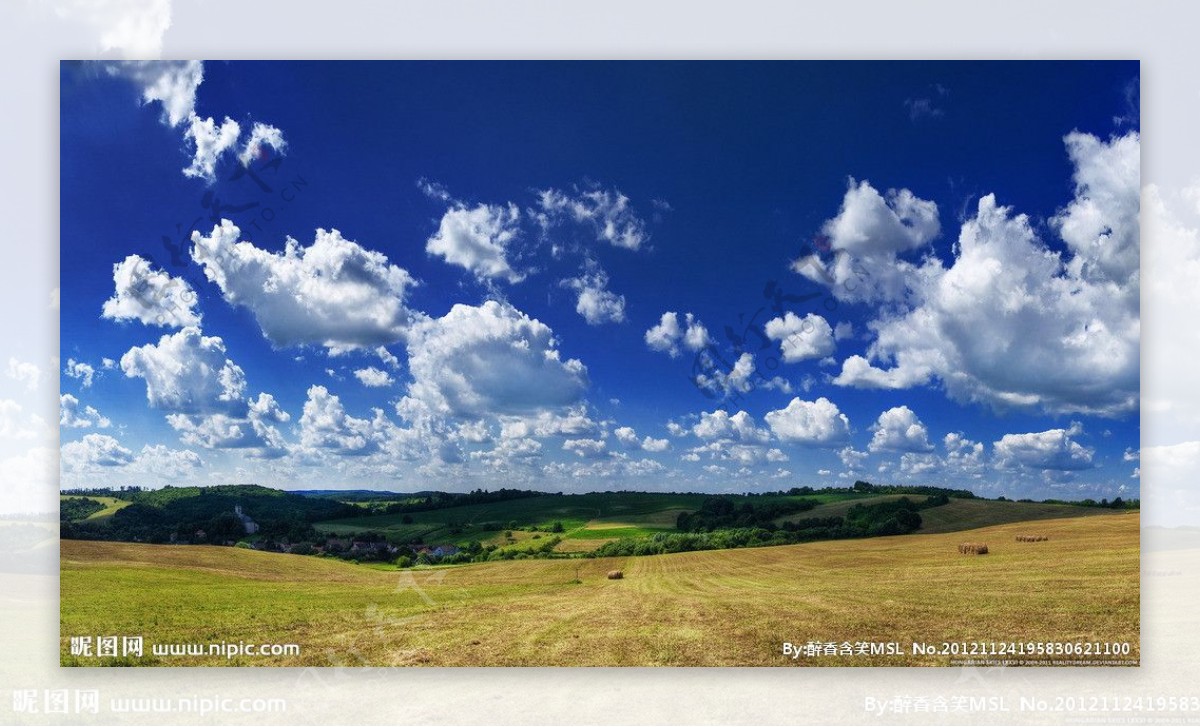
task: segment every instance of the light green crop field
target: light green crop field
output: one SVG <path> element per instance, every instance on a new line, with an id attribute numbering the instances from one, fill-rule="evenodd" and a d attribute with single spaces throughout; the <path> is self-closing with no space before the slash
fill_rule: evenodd
<path id="1" fill-rule="evenodd" d="M 316 523 L 317 530 L 334 535 L 347 536 L 367 531 L 378 532 L 397 542 L 455 543 L 463 545 L 473 540 L 486 544 L 492 543 L 512 549 L 523 550 L 530 544 L 518 536 L 519 544 L 506 544 L 505 530 L 520 530 L 533 526 L 543 530 L 558 522 L 562 524 L 564 541 L 556 549 L 561 552 L 578 552 L 591 550 L 605 542 L 624 537 L 643 537 L 659 532 L 674 531 L 678 513 L 696 511 L 708 496 L 696 494 L 666 494 L 631 492 L 617 492 L 553 497 L 536 497 L 402 514 L 368 515 Z M 756 497 L 753 502 L 805 499 L 817 500 L 822 503 L 816 510 L 795 514 L 783 519 L 801 518 L 833 504 L 876 499 L 850 492 L 796 496 L 784 495 Z M 733 495 L 731 499 L 739 503 L 743 496 Z M 572 541 L 587 541 L 586 546 Z"/>
<path id="2" fill-rule="evenodd" d="M 80 499 L 84 498 L 93 500 L 105 505 L 104 509 L 91 514 L 85 519 L 90 520 L 95 520 L 109 517 L 119 510 L 132 504 L 132 502 L 112 497 L 100 496 L 74 496 L 60 495 L 60 500 L 75 499 Z"/>
<path id="3" fill-rule="evenodd" d="M 831 657 L 791 659 L 782 655 L 782 642 L 899 642 L 986 641 L 1130 642 L 1133 662 L 1139 655 L 1139 514 L 1100 512 L 1094 516 L 1001 524 L 965 532 L 819 542 L 787 546 L 606 559 L 523 560 L 393 572 L 326 559 L 218 547 L 63 541 L 61 547 L 61 651 L 63 665 L 122 663 L 149 665 L 678 665 L 946 665 L 950 656 Z M 302 653 L 288 657 L 151 656 L 151 643 L 295 643 Z M 141 659 L 88 659 L 69 655 L 71 635 L 143 635 L 147 654 Z M 960 556 L 956 545 L 966 541 L 987 543 L 991 552 L 984 556 Z M 1048 542 L 1017 543 L 1017 534 L 1048 534 Z M 604 577 L 613 568 L 625 573 L 619 581 Z"/>

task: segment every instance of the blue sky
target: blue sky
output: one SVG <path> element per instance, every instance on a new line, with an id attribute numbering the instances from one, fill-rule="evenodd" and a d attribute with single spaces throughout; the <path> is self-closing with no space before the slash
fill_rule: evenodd
<path id="1" fill-rule="evenodd" d="M 63 63 L 61 78 L 61 317 L 63 486 L 252 482 L 288 488 L 466 489 L 513 486 L 559 491 L 614 489 L 737 492 L 870 481 L 946 485 L 1013 497 L 1136 497 L 1139 438 L 1137 63 L 166 63 Z"/>

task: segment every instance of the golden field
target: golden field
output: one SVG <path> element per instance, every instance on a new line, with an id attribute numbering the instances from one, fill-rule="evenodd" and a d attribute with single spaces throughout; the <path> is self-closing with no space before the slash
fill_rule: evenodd
<path id="1" fill-rule="evenodd" d="M 893 642 L 992 641 L 1131 642 L 1130 659 L 1138 659 L 1139 607 L 1139 516 L 1134 512 L 1002 524 L 967 531 L 626 558 L 525 560 L 400 571 L 324 559 L 221 547 L 63 541 L 61 545 L 61 651 L 63 664 L 219 665 L 472 666 L 509 665 L 537 666 L 938 665 L 951 663 L 949 657 L 865 656 L 790 659 L 782 654 L 782 642 Z M 150 643 L 289 642 L 301 645 L 299 657 L 152 657 Z M 143 635 L 147 641 L 143 659 L 87 659 L 68 654 L 70 635 Z M 964 541 L 989 544 L 987 556 L 960 556 L 957 546 Z M 1048 534 L 1046 542 L 1020 543 L 1014 539 L 1021 534 Z M 613 568 L 624 571 L 621 581 L 604 577 Z"/>

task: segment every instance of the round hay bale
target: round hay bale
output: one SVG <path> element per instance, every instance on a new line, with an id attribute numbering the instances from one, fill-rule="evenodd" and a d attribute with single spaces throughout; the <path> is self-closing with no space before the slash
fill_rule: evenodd
<path id="1" fill-rule="evenodd" d="M 623 579 L 623 572 L 619 570 L 612 570 L 607 573 L 607 578 L 611 580 Z"/>

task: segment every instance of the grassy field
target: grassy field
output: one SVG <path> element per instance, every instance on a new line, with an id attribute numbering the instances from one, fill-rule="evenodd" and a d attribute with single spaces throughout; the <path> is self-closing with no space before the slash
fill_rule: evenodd
<path id="1" fill-rule="evenodd" d="M 89 515 L 85 520 L 96 520 L 109 517 L 119 510 L 133 503 L 112 497 L 111 497 L 89 495 L 85 498 L 94 500 L 103 504 L 105 508 Z M 60 500 L 75 499 L 83 499 L 84 496 L 64 496 L 60 495 Z"/>
<path id="2" fill-rule="evenodd" d="M 143 634 L 149 642 L 288 642 L 302 645 L 300 657 L 144 657 L 139 664 L 344 665 L 939 665 L 950 657 L 832 657 L 794 661 L 781 655 L 783 641 L 899 641 L 985 640 L 1130 641 L 1137 659 L 1139 620 L 1139 515 L 1099 512 L 1094 516 L 995 525 L 973 531 L 615 559 L 511 561 L 409 571 L 389 571 L 324 559 L 215 547 L 62 541 L 61 622 L 63 664 L 100 662 L 71 658 L 68 637 L 73 634 Z M 958 542 L 986 542 L 992 550 L 988 556 L 959 556 Z M 1014 536 L 1034 532 L 1052 537 L 1045 543 L 1015 543 Z M 606 580 L 606 571 L 623 569 L 623 580 Z"/>
<path id="3" fill-rule="evenodd" d="M 1112 513 L 1107 509 L 1069 505 L 986 500 L 973 500 L 952 498 L 948 505 L 921 511 L 922 525 L 920 533 L 938 533 L 958 531 L 1015 522 L 1094 516 Z"/>

